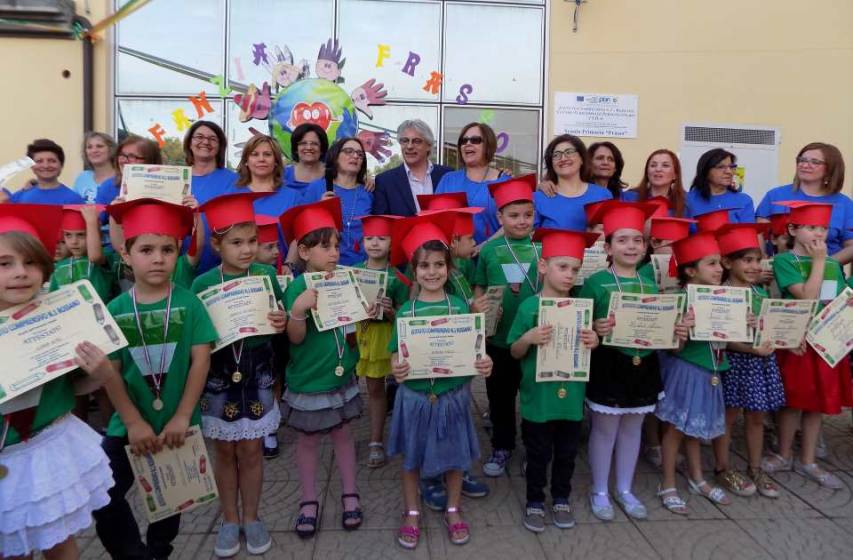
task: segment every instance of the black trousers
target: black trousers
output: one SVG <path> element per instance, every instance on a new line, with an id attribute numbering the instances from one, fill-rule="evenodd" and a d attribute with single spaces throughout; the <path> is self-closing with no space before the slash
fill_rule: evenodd
<path id="1" fill-rule="evenodd" d="M 550 492 L 552 500 L 569 498 L 571 491 L 571 481 L 574 470 L 581 428 L 581 421 L 554 420 L 542 423 L 522 420 L 522 436 L 526 451 L 527 466 L 526 471 L 526 498 L 528 503 L 535 502 L 543 503 L 545 499 L 544 489 L 547 483 L 547 464 L 551 461 L 551 483 Z"/>
<path id="2" fill-rule="evenodd" d="M 115 482 L 115 486 L 109 490 L 110 503 L 103 508 L 94 512 L 96 532 L 104 547 L 113 559 L 127 560 L 168 558 L 173 549 L 171 544 L 178 534 L 180 525 L 180 515 L 176 515 L 160 521 L 149 524 L 146 538 L 147 546 L 142 542 L 138 526 L 126 496 L 134 481 L 133 473 L 124 448 L 128 443 L 128 439 L 108 436 L 103 439 L 102 447 L 109 459 Z"/>
<path id="3" fill-rule="evenodd" d="M 490 419 L 493 425 L 491 442 L 493 449 L 508 450 L 514 450 L 517 430 L 516 425 L 516 400 L 522 375 L 519 362 L 512 357 L 509 348 L 502 348 L 487 343 L 487 352 L 494 362 L 492 375 L 486 379 L 486 385 L 490 411 Z"/>

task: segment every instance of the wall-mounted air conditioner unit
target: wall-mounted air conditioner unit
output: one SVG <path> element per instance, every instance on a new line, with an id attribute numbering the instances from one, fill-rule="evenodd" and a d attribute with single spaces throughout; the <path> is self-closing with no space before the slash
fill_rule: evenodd
<path id="1" fill-rule="evenodd" d="M 722 148 L 735 154 L 739 168 L 736 179 L 743 191 L 750 195 L 757 205 L 768 190 L 780 184 L 777 170 L 778 160 L 778 148 L 781 141 L 780 129 L 774 127 L 699 123 L 686 123 L 682 125 L 680 155 L 684 185 L 687 190 L 694 177 L 698 160 L 703 153 L 714 148 Z"/>

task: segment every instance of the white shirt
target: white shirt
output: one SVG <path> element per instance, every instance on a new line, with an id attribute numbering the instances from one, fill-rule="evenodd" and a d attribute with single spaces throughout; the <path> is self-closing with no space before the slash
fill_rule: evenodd
<path id="1" fill-rule="evenodd" d="M 429 162 L 423 181 L 419 180 L 412 172 L 405 162 L 403 164 L 413 196 L 417 213 L 421 210 L 417 199 L 417 195 L 426 194 L 433 194 L 434 187 L 432 186 L 431 173 L 434 167 L 432 161 Z"/>

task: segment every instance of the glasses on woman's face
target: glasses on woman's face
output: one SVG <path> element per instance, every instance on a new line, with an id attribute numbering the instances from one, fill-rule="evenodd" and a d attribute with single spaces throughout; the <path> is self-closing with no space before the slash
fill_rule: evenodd
<path id="1" fill-rule="evenodd" d="M 205 143 L 212 145 L 216 145 L 219 141 L 217 136 L 208 136 L 196 134 L 191 137 L 191 139 L 194 143 L 199 145 Z"/>
<path id="2" fill-rule="evenodd" d="M 317 148 L 321 147 L 319 142 L 311 141 L 301 141 L 296 144 L 300 148 Z"/>
<path id="3" fill-rule="evenodd" d="M 117 155 L 117 159 L 122 159 L 126 161 L 130 161 L 139 162 L 144 161 L 144 156 L 132 153 L 121 152 Z"/>
<path id="4" fill-rule="evenodd" d="M 732 163 L 734 164 L 719 164 L 713 167 L 714 170 L 722 171 L 727 170 L 736 171 L 738 167 L 737 164 Z"/>
<path id="5" fill-rule="evenodd" d="M 818 166 L 823 165 L 827 162 L 813 158 L 799 157 L 796 160 L 797 164 L 803 165 L 808 164 L 814 166 Z"/>
<path id="6" fill-rule="evenodd" d="M 347 147 L 342 149 L 341 148 L 341 153 L 346 156 L 355 157 L 359 159 L 363 159 L 365 157 L 365 153 L 363 151 L 353 148 Z"/>
<path id="7" fill-rule="evenodd" d="M 552 154 L 552 161 L 558 161 L 564 158 L 569 158 L 579 152 L 573 148 L 569 148 L 561 151 L 554 151 Z"/>
<path id="8" fill-rule="evenodd" d="M 460 146 L 468 144 L 479 145 L 483 143 L 483 136 L 463 136 L 459 141 Z"/>

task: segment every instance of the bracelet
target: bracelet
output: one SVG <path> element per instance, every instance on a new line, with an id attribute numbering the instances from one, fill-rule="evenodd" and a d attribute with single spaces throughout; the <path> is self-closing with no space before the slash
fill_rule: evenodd
<path id="1" fill-rule="evenodd" d="M 291 320 L 300 321 L 306 321 L 307 319 L 307 314 L 302 316 L 303 317 L 298 317 L 294 316 L 291 312 L 290 317 Z"/>

